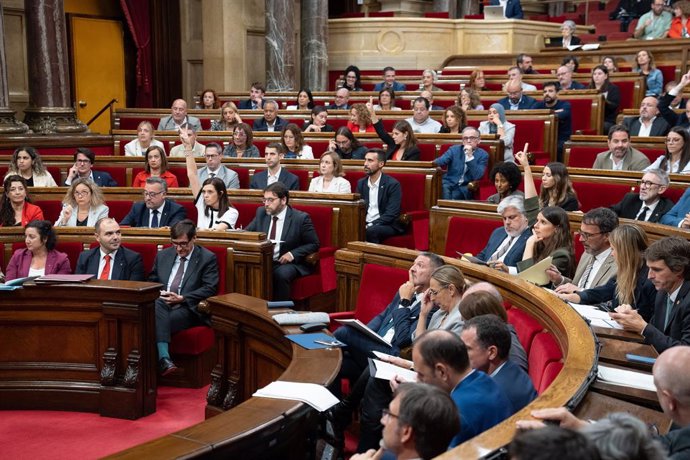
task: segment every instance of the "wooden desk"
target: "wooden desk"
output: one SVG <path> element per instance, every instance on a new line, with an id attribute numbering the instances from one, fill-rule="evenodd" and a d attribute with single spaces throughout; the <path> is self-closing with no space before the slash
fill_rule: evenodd
<path id="1" fill-rule="evenodd" d="M 658 357 L 658 353 L 651 345 L 607 338 L 598 337 L 601 345 L 599 356 L 599 361 L 609 364 L 614 364 L 618 366 L 626 367 L 644 371 L 651 373 L 652 369 L 652 365 L 648 364 L 629 361 L 626 357 L 627 353 L 652 358 Z"/>
<path id="2" fill-rule="evenodd" d="M 597 420 L 613 412 L 627 412 L 648 424 L 655 425 L 662 435 L 667 433 L 671 425 L 671 421 L 663 412 L 633 404 L 632 403 L 599 393 L 590 391 L 573 412 L 578 418 L 592 420 Z"/>
<path id="3" fill-rule="evenodd" d="M 87 283 L 45 286 L 28 283 L 24 288 L 9 292 L 0 292 L 0 408 L 16 410 L 36 409 L 96 412 L 103 416 L 134 419 L 153 413 L 156 408 L 156 357 L 153 302 L 159 295 L 160 284 L 123 281 L 103 281 L 93 280 Z"/>

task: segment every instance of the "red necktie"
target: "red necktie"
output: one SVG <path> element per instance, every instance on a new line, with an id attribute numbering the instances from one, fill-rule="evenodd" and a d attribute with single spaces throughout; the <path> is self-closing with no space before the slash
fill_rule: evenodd
<path id="1" fill-rule="evenodd" d="M 278 218 L 277 216 L 273 216 L 272 219 L 272 225 L 269 236 L 269 240 L 273 241 L 276 239 L 276 235 Z"/>
<path id="2" fill-rule="evenodd" d="M 111 257 L 108 253 L 108 255 L 105 255 L 105 263 L 102 271 L 99 277 L 100 280 L 107 280 L 109 279 L 110 271 L 110 263 Z"/>

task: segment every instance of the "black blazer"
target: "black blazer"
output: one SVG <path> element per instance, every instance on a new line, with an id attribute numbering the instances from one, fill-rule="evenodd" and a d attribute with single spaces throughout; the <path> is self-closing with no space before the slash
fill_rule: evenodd
<path id="1" fill-rule="evenodd" d="M 611 206 L 610 209 L 612 210 L 621 218 L 635 219 L 641 210 L 643 202 L 640 199 L 638 193 L 627 193 L 620 202 Z M 655 208 L 654 212 L 646 221 L 654 223 L 658 223 L 663 215 L 664 215 L 675 205 L 669 198 L 661 196 L 660 201 Z"/>
<path id="2" fill-rule="evenodd" d="M 614 83 L 609 83 L 606 94 L 605 103 L 604 123 L 610 123 L 615 124 L 618 110 L 620 103 L 621 98 L 620 94 L 620 90 Z"/>
<path id="3" fill-rule="evenodd" d="M 390 135 L 386 132 L 381 119 L 374 125 L 377 134 L 382 141 L 387 144 L 386 159 L 390 160 L 398 149 L 398 146 Z M 420 152 L 419 148 L 415 146 L 412 146 L 405 149 L 402 159 L 404 161 L 418 161 L 420 157 Z"/>
<path id="4" fill-rule="evenodd" d="M 238 109 L 243 110 L 260 110 L 260 108 L 258 109 L 253 109 L 251 99 L 246 99 L 248 100 L 243 100 L 239 102 L 238 107 Z"/>
<path id="5" fill-rule="evenodd" d="M 264 117 L 260 117 L 262 118 L 255 119 L 253 123 L 253 131 L 268 131 L 267 123 Z M 288 121 L 284 119 L 277 115 L 275 122 L 275 126 L 274 131 L 279 133 L 288 123 Z"/>
<path id="6" fill-rule="evenodd" d="M 305 261 L 307 256 L 318 251 L 320 246 L 319 240 L 310 217 L 307 213 L 293 209 L 292 207 L 288 206 L 282 231 L 279 255 L 281 256 L 290 251 L 294 258 L 293 263 L 302 276 L 306 275 L 312 272 L 314 268 Z M 272 217 L 267 214 L 264 207 L 259 207 L 253 220 L 246 228 L 247 231 L 255 231 L 262 232 L 269 234 Z"/>
<path id="7" fill-rule="evenodd" d="M 299 190 L 299 178 L 283 167 L 281 167 L 281 171 L 278 180 L 286 186 L 290 190 Z M 267 169 L 254 174 L 251 181 L 250 186 L 251 189 L 257 189 L 262 190 L 267 187 L 268 173 Z"/>
<path id="8" fill-rule="evenodd" d="M 115 257 L 112 272 L 111 280 L 119 280 L 144 281 L 144 269 L 141 254 L 121 246 L 118 250 Z M 100 245 L 90 250 L 82 252 L 79 257 L 75 272 L 77 274 L 92 274 L 96 277 L 100 276 L 98 271 L 100 260 Z"/>
<path id="9" fill-rule="evenodd" d="M 679 114 L 669 107 L 674 98 L 674 96 L 667 94 L 659 98 L 658 109 L 661 115 L 667 122 L 670 126 L 683 126 L 687 128 L 690 124 L 686 112 Z M 680 105 L 684 108 L 684 103 L 687 104 L 687 101 L 682 101 Z"/>
<path id="10" fill-rule="evenodd" d="M 668 133 L 671 127 L 663 117 L 656 117 L 652 123 L 652 127 L 650 132 L 650 136 L 666 136 Z M 623 124 L 628 129 L 630 136 L 638 136 L 641 128 L 639 117 L 628 116 L 630 117 L 624 117 Z"/>
<path id="11" fill-rule="evenodd" d="M 690 281 L 686 280 L 681 287 L 675 302 L 673 312 L 668 325 L 665 329 L 664 325 L 666 314 L 668 293 L 661 291 L 657 291 L 654 314 L 642 334 L 645 338 L 645 342 L 650 344 L 660 353 L 671 347 L 679 345 L 690 345 Z"/>
<path id="12" fill-rule="evenodd" d="M 545 45 L 547 46 L 545 47 L 562 47 L 563 45 L 563 39 L 562 35 L 557 37 L 549 37 L 549 43 Z M 570 45 L 572 46 L 581 44 L 581 40 L 580 38 L 576 36 L 572 36 L 571 38 Z"/>
<path id="13" fill-rule="evenodd" d="M 385 174 L 382 174 L 379 183 L 378 197 L 379 219 L 373 222 L 374 225 L 383 225 L 390 226 L 401 232 L 405 231 L 405 226 L 398 220 L 400 213 L 402 195 L 400 183 L 395 179 Z M 365 176 L 358 181 L 356 190 L 365 202 L 365 209 L 369 208 L 369 188 L 368 183 L 369 177 Z"/>
<path id="14" fill-rule="evenodd" d="M 133 227 L 149 227 L 149 222 L 150 212 L 144 202 L 137 202 L 132 205 L 130 211 L 120 223 L 120 225 L 125 225 Z M 186 211 L 184 207 L 169 199 L 165 199 L 165 205 L 162 214 L 159 218 L 159 227 L 169 227 L 186 218 Z"/>

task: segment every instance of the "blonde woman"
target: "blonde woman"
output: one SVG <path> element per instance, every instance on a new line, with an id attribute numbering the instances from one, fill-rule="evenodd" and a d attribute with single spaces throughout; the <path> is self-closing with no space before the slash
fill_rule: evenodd
<path id="1" fill-rule="evenodd" d="M 467 283 L 461 271 L 452 265 L 445 265 L 435 269 L 431 276 L 429 287 L 424 294 L 414 337 L 418 337 L 428 329 L 444 329 L 458 334 L 462 328 L 463 320 L 458 307 L 467 288 Z M 436 305 L 439 309 L 432 315 L 427 328 L 427 318 Z"/>
<path id="2" fill-rule="evenodd" d="M 221 108 L 221 116 L 219 120 L 211 120 L 211 131 L 233 131 L 236 126 L 242 122 L 237 106 L 232 102 L 225 102 Z"/>
<path id="3" fill-rule="evenodd" d="M 125 156 L 143 156 L 149 147 L 154 146 L 159 147 L 162 151 L 164 147 L 163 143 L 154 138 L 155 132 L 152 123 L 146 120 L 140 122 L 137 128 L 137 138 L 131 141 L 125 145 Z"/>
<path id="4" fill-rule="evenodd" d="M 62 226 L 65 227 L 84 226 L 93 227 L 100 218 L 108 217 L 109 209 L 105 204 L 103 195 L 100 189 L 94 182 L 87 178 L 77 178 L 71 184 L 63 200 L 63 206 L 60 215 L 54 225 L 56 227 Z"/>

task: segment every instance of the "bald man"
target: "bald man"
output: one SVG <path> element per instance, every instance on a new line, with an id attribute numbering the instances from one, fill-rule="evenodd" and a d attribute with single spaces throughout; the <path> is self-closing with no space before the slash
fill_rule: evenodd
<path id="1" fill-rule="evenodd" d="M 525 95 L 523 95 L 523 91 L 520 80 L 512 79 L 505 84 L 505 91 L 507 96 L 496 102 L 500 104 L 507 110 L 520 110 L 531 109 L 536 103 L 535 99 Z"/>
<path id="2" fill-rule="evenodd" d="M 676 346 L 665 351 L 658 357 L 653 369 L 654 382 L 656 386 L 658 399 L 663 412 L 673 420 L 673 422 L 681 428 L 671 431 L 660 439 L 668 450 L 669 458 L 677 460 L 690 458 L 690 381 L 687 377 L 687 371 L 690 367 L 690 346 Z"/>
<path id="3" fill-rule="evenodd" d="M 160 131 L 179 131 L 181 126 L 186 123 L 196 132 L 201 130 L 201 125 L 199 119 L 191 116 L 187 116 L 187 102 L 183 99 L 176 99 L 173 103 L 171 109 L 171 115 L 161 118 L 157 130 Z"/>
<path id="4" fill-rule="evenodd" d="M 655 97 L 646 97 L 642 100 L 639 112 L 639 117 L 625 117 L 622 124 L 627 128 L 631 136 L 647 137 L 652 136 L 666 136 L 670 130 L 670 126 L 664 118 L 659 116 L 658 101 Z"/>

